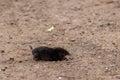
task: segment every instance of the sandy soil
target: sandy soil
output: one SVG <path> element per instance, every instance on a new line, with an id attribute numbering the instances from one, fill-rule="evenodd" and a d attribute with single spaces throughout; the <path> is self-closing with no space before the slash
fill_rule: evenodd
<path id="1" fill-rule="evenodd" d="M 120 0 L 0 0 L 0 80 L 120 80 Z M 42 45 L 53 47 L 62 47 L 68 50 L 71 54 L 73 60 L 53 62 L 43 61 L 37 62 L 33 61 L 29 45 L 32 45 L 33 47 L 44 46 Z M 55 29 L 50 32 L 46 31 L 53 25 Z"/>

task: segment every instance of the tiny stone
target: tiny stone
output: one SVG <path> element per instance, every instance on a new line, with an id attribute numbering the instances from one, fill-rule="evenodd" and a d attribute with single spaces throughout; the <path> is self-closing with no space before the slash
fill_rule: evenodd
<path id="1" fill-rule="evenodd" d="M 104 69 L 108 70 L 110 68 L 107 67 Z"/>
<path id="2" fill-rule="evenodd" d="M 6 51 L 2 50 L 1 49 L 1 53 L 4 53 Z"/>
<path id="3" fill-rule="evenodd" d="M 1 71 L 5 71 L 7 68 L 8 67 L 3 67 L 5 68 L 1 69 Z"/>
<path id="4" fill-rule="evenodd" d="M 22 63 L 22 61 L 19 61 L 19 63 Z"/>
<path id="5" fill-rule="evenodd" d="M 117 44 L 113 43 L 111 44 L 115 45 Z"/>
<path id="6" fill-rule="evenodd" d="M 120 75 L 116 75 L 114 76 L 118 79 L 120 79 Z"/>
<path id="7" fill-rule="evenodd" d="M 75 42 L 75 39 L 70 39 L 71 42 Z"/>
<path id="8" fill-rule="evenodd" d="M 61 78 L 63 77 L 58 77 L 59 80 L 63 79 Z"/>
<path id="9" fill-rule="evenodd" d="M 98 58 L 101 58 L 101 56 L 98 56 Z"/>
<path id="10" fill-rule="evenodd" d="M 10 25 L 13 25 L 15 23 L 10 23 Z"/>
<path id="11" fill-rule="evenodd" d="M 9 58 L 10 61 L 14 61 L 14 58 Z"/>
<path id="12" fill-rule="evenodd" d="M 73 58 L 68 58 L 71 60 L 73 60 Z"/>
<path id="13" fill-rule="evenodd" d="M 5 69 L 1 69 L 1 71 L 5 71 Z"/>
<path id="14" fill-rule="evenodd" d="M 108 23 L 106 24 L 109 26 L 112 24 Z"/>
<path id="15" fill-rule="evenodd" d="M 105 69 L 105 72 L 109 72 L 109 68 L 107 66 Z"/>
<path id="16" fill-rule="evenodd" d="M 113 15 L 116 15 L 116 13 L 113 13 Z"/>
<path id="17" fill-rule="evenodd" d="M 83 31 L 80 33 L 84 34 L 86 32 Z"/>
<path id="18" fill-rule="evenodd" d="M 102 25 L 101 23 L 100 27 L 104 27 L 103 23 Z"/>
<path id="19" fill-rule="evenodd" d="M 9 39 L 12 39 L 11 35 L 10 37 L 9 35 Z"/>
<path id="20" fill-rule="evenodd" d="M 10 42 L 6 42 L 9 44 L 10 44 Z"/>

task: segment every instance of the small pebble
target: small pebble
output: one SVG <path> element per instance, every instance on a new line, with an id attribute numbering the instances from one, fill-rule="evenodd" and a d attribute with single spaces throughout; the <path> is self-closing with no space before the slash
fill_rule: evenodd
<path id="1" fill-rule="evenodd" d="M 22 61 L 17 62 L 20 63 L 22 63 Z"/>
<path id="2" fill-rule="evenodd" d="M 113 13 L 113 15 L 116 15 L 116 13 Z"/>
<path id="3" fill-rule="evenodd" d="M 9 64 L 13 63 L 14 62 L 14 58 L 9 58 L 8 60 Z"/>
<path id="4" fill-rule="evenodd" d="M 112 23 L 107 23 L 108 26 L 112 25 L 110 24 Z"/>
<path id="5" fill-rule="evenodd" d="M 4 53 L 6 51 L 2 50 L 1 49 L 1 53 Z"/>
<path id="6" fill-rule="evenodd" d="M 116 75 L 114 76 L 118 79 L 120 79 L 120 75 Z"/>
<path id="7" fill-rule="evenodd" d="M 12 39 L 11 35 L 10 37 L 9 35 L 9 39 Z"/>
<path id="8" fill-rule="evenodd" d="M 75 39 L 70 39 L 71 42 L 75 42 Z"/>
<path id="9" fill-rule="evenodd" d="M 117 44 L 113 43 L 111 44 L 115 45 Z"/>
<path id="10" fill-rule="evenodd" d="M 6 71 L 7 67 L 5 67 L 0 70 L 2 71 Z"/>
<path id="11" fill-rule="evenodd" d="M 59 80 L 63 79 L 61 78 L 63 77 L 58 77 Z"/>
<path id="12" fill-rule="evenodd" d="M 102 56 L 98 56 L 99 60 L 101 57 Z"/>
<path id="13" fill-rule="evenodd" d="M 9 58 L 10 61 L 14 61 L 14 58 Z"/>
<path id="14" fill-rule="evenodd" d="M 101 23 L 100 27 L 104 27 L 103 23 L 102 25 Z"/>
<path id="15" fill-rule="evenodd" d="M 11 25 L 15 24 L 11 22 L 10 25 Z"/>

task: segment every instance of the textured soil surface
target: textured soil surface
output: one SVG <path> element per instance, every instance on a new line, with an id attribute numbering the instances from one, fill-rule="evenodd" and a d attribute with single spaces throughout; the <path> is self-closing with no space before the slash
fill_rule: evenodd
<path id="1" fill-rule="evenodd" d="M 0 80 L 120 80 L 120 0 L 0 0 Z M 62 61 L 56 61 L 51 62 L 47 61 L 41 61 L 37 62 L 33 60 L 33 57 L 30 50 L 29 45 L 33 46 L 34 48 L 40 46 L 58 47 L 62 47 L 68 50 L 71 54 L 70 59 Z M 53 25 L 54 29 L 50 31 L 46 31 Z"/>

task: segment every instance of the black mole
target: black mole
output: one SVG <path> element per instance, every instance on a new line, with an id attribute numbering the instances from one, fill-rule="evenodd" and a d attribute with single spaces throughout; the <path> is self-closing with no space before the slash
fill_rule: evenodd
<path id="1" fill-rule="evenodd" d="M 52 48 L 43 46 L 35 48 L 36 49 L 32 49 L 32 46 L 29 47 L 33 50 L 32 51 L 33 59 L 36 61 L 42 60 L 47 61 L 61 61 L 67 58 L 65 58 L 66 55 L 70 55 L 68 51 L 62 48 L 58 47 L 56 47 Z"/>

